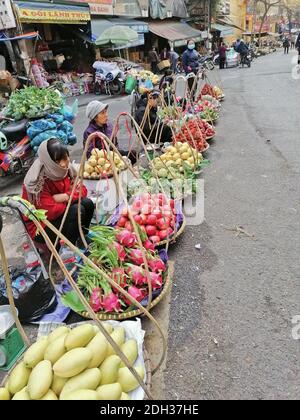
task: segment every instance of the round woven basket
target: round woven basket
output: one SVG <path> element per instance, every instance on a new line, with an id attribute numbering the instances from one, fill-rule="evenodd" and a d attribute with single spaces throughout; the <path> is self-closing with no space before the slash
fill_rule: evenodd
<path id="1" fill-rule="evenodd" d="M 137 310 L 127 311 L 128 312 L 110 314 L 106 313 L 97 313 L 96 316 L 98 320 L 103 320 L 101 321 L 110 320 L 114 320 L 119 321 L 128 319 L 136 317 L 143 315 L 143 312 L 139 309 L 135 309 Z M 164 298 L 168 292 L 172 283 L 172 279 L 169 271 L 164 285 L 164 287 L 162 291 L 161 291 L 160 295 L 151 302 L 150 309 L 151 309 L 157 305 Z M 78 314 L 84 318 L 89 319 L 90 319 L 88 312 L 78 312 Z"/>

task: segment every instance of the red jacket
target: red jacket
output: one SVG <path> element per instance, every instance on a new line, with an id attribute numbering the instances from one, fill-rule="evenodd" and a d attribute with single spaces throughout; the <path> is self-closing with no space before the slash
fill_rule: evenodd
<path id="1" fill-rule="evenodd" d="M 70 195 L 72 191 L 71 177 L 67 176 L 63 180 L 59 181 L 52 181 L 48 179 L 46 180 L 42 191 L 39 196 L 39 202 L 33 203 L 37 209 L 42 209 L 47 211 L 47 218 L 50 222 L 57 219 L 63 215 L 67 207 L 67 203 L 56 203 L 54 199 L 53 200 L 53 195 L 66 193 Z M 24 217 L 25 224 L 28 232 L 33 240 L 36 235 L 36 229 L 35 224 Z M 23 189 L 22 198 L 28 201 L 28 195 L 25 187 L 23 184 Z M 79 197 L 79 192 L 80 191 L 76 190 L 73 197 L 73 202 L 77 202 Z M 82 196 L 83 198 L 87 196 L 87 190 L 85 186 L 82 186 Z"/>

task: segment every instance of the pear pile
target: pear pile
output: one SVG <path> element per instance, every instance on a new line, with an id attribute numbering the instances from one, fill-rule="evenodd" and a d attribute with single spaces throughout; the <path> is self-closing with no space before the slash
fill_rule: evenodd
<path id="1" fill-rule="evenodd" d="M 48 336 L 41 338 L 30 347 L 24 355 L 23 359 L 11 372 L 4 388 L 0 388 L 0 400 L 130 400 L 128 393 L 134 390 L 140 386 L 137 380 L 116 354 L 114 350 L 97 326 L 89 324 L 83 324 L 73 329 L 63 326 L 56 329 Z M 138 358 L 138 345 L 135 339 L 126 340 L 125 329 L 121 327 L 113 329 L 111 325 L 102 323 L 105 328 L 133 366 Z M 144 367 L 140 365 L 134 368 L 143 381 L 145 374 Z"/>
<path id="2" fill-rule="evenodd" d="M 85 179 L 99 179 L 108 177 L 113 175 L 113 170 L 111 162 L 112 161 L 117 171 L 118 172 L 126 169 L 126 164 L 122 158 L 116 153 L 109 151 L 100 150 L 96 148 L 94 148 L 91 153 L 91 156 L 85 164 L 84 171 L 84 175 L 83 175 Z"/>
<path id="3" fill-rule="evenodd" d="M 195 170 L 199 165 L 203 159 L 202 154 L 190 146 L 188 143 L 176 142 L 174 146 L 170 146 L 166 148 L 166 152 L 159 157 L 154 159 L 153 162 L 156 174 L 160 178 L 169 178 L 171 173 L 172 178 L 177 178 L 179 173 L 183 175 L 187 170 Z"/>

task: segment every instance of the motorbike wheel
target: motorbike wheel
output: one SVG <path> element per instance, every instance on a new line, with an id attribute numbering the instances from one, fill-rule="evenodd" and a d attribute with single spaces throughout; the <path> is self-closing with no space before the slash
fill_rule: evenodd
<path id="1" fill-rule="evenodd" d="M 122 93 L 123 89 L 123 85 L 120 81 L 116 80 L 114 80 L 114 81 L 110 83 L 110 90 L 112 95 L 120 95 Z"/>

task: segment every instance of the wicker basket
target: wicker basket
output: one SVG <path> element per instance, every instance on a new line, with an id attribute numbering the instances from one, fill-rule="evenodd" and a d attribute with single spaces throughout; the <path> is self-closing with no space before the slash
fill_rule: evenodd
<path id="1" fill-rule="evenodd" d="M 102 313 L 96 314 L 98 320 L 104 321 L 109 320 L 121 321 L 124 320 L 136 317 L 143 315 L 143 313 L 140 309 L 136 309 L 136 310 L 129 311 L 121 313 L 110 314 L 106 313 Z M 164 287 L 160 295 L 151 302 L 150 309 L 151 309 L 157 305 L 164 298 L 168 292 L 172 283 L 172 279 L 169 271 L 165 282 Z M 80 312 L 82 313 L 77 313 L 84 318 L 89 319 L 90 319 L 88 312 Z"/>

